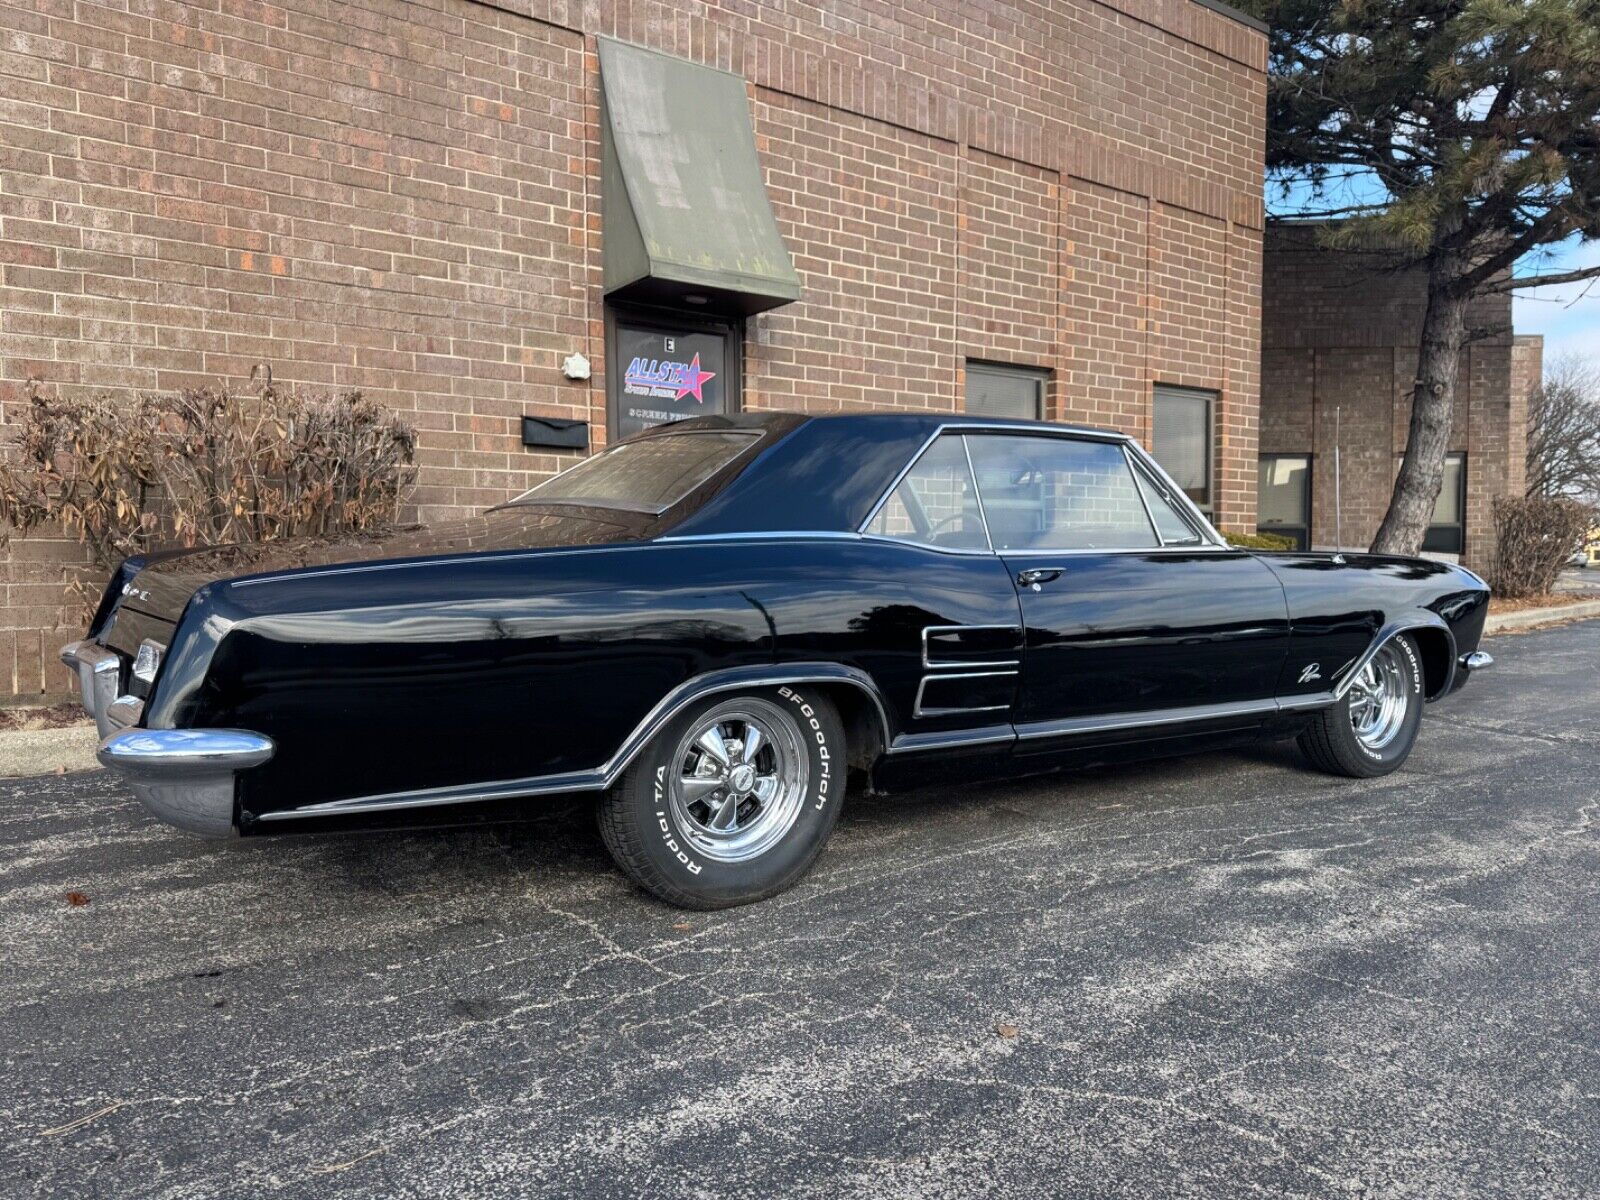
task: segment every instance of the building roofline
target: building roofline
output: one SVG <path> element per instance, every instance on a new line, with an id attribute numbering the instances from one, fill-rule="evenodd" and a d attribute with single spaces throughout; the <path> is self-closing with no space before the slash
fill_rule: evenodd
<path id="1" fill-rule="evenodd" d="M 1271 32 L 1268 24 L 1220 0 L 1193 0 L 1199 5 L 1264 34 Z"/>

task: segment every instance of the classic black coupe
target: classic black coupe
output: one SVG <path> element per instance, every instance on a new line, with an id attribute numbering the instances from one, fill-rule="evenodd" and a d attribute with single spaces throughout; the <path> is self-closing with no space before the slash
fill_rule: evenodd
<path id="1" fill-rule="evenodd" d="M 216 548 L 133 557 L 115 573 L 86 639 L 63 650 L 105 738 L 99 755 L 161 819 L 198 834 L 222 835 L 514 818 L 543 796 L 594 793 L 605 842 L 630 877 L 669 903 L 708 909 L 756 900 L 791 886 L 819 855 L 851 782 L 877 790 L 1025 774 L 1295 736 L 1316 768 L 1357 778 L 1393 772 L 1411 751 L 1424 708 L 1492 661 L 1478 647 L 1490 593 L 1472 572 L 1438 561 L 1350 554 L 1253 552 L 1232 548 L 1141 448 L 1120 433 L 937 414 L 749 415 L 683 420 L 617 444 L 501 507 L 448 527 L 330 545 Z"/>

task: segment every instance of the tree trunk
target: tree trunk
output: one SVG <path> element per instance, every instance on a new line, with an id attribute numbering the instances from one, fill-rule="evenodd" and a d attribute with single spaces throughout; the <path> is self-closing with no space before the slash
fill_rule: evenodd
<path id="1" fill-rule="evenodd" d="M 1420 549 L 1441 488 L 1452 425 L 1455 393 L 1469 297 L 1456 286 L 1461 263 L 1449 254 L 1438 256 L 1430 266 L 1428 303 L 1422 329 L 1417 375 L 1413 391 L 1407 444 L 1385 516 L 1371 547 L 1373 553 L 1415 555 Z"/>

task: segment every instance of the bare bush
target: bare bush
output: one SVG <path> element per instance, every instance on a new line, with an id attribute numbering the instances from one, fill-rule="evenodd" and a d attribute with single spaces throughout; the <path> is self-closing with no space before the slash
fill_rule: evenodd
<path id="1" fill-rule="evenodd" d="M 52 398 L 31 381 L 14 451 L 0 458 L 0 543 L 56 522 L 87 548 L 103 579 L 123 557 L 164 546 L 197 547 L 374 530 L 392 524 L 414 480 L 415 430 L 381 405 L 354 391 L 330 396 L 266 387 L 243 393 L 222 385 L 128 399 L 105 395 L 84 399 Z M 81 579 L 68 583 L 69 596 L 92 601 L 91 589 Z"/>
<path id="2" fill-rule="evenodd" d="M 1499 497 L 1494 500 L 1493 510 L 1497 547 L 1489 582 L 1495 594 L 1511 599 L 1550 593 L 1563 566 L 1580 544 L 1595 519 L 1595 510 L 1588 505 L 1566 497 Z"/>

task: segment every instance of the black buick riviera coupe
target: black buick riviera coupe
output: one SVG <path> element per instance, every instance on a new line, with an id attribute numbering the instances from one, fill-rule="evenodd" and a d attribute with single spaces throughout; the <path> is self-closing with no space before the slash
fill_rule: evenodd
<path id="1" fill-rule="evenodd" d="M 1426 702 L 1446 696 L 1492 660 L 1478 649 L 1489 593 L 1476 575 L 1444 562 L 1350 554 L 1256 553 L 1230 547 L 1155 463 L 1127 436 L 1088 429 L 938 415 L 746 415 L 683 420 L 615 445 L 505 505 L 457 525 L 323 545 L 225 547 L 133 557 L 115 573 L 86 639 L 63 650 L 105 738 L 98 754 L 157 816 L 192 833 L 226 835 L 511 818 L 552 795 L 594 793 L 605 842 L 631 878 L 672 904 L 709 908 L 756 900 L 791 886 L 819 855 L 851 782 L 878 790 L 1010 776 L 1294 736 L 1317 769 L 1357 778 L 1392 772 L 1410 753 Z"/>

